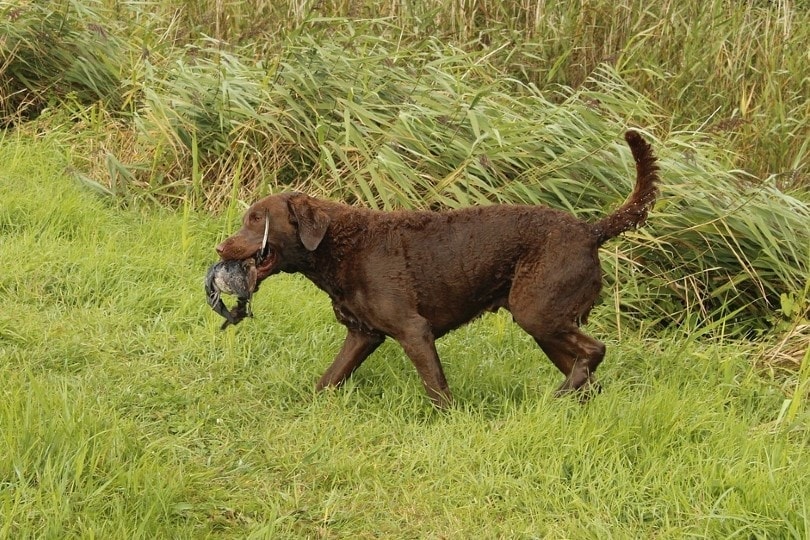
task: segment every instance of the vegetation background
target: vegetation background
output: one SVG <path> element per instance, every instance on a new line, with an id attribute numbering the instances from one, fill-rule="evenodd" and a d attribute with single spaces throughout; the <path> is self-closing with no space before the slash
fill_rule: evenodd
<path id="1" fill-rule="evenodd" d="M 290 2 L 250 0 L 0 2 L 0 253 L 6 269 L 0 275 L 0 380 L 4 380 L 0 420 L 0 537 L 329 537 L 755 537 L 810 537 L 808 454 L 810 204 L 810 7 L 805 1 L 534 1 Z M 282 275 L 266 283 L 255 302 L 257 317 L 224 334 L 202 298 L 201 281 L 217 240 L 232 231 L 246 203 L 265 193 L 293 188 L 376 208 L 444 208 L 496 202 L 546 203 L 594 220 L 620 203 L 632 186 L 632 162 L 620 135 L 632 126 L 651 138 L 663 165 L 662 197 L 646 226 L 605 247 L 606 289 L 588 330 L 608 343 L 602 394 L 587 404 L 551 399 L 555 370 L 504 314 L 490 315 L 442 340 L 440 349 L 458 404 L 448 414 L 432 411 L 401 351 L 386 344 L 342 390 L 315 396 L 310 389 L 343 338 L 324 296 L 299 278 Z"/>

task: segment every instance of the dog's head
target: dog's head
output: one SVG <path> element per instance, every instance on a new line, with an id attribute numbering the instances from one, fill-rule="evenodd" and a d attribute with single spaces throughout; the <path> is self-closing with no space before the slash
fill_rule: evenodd
<path id="1" fill-rule="evenodd" d="M 216 250 L 222 260 L 246 260 L 252 258 L 256 258 L 258 282 L 271 275 L 281 271 L 296 271 L 307 254 L 315 250 L 324 238 L 330 221 L 326 212 L 319 207 L 316 200 L 299 193 L 292 193 L 268 196 L 253 204 L 244 215 L 242 228 L 217 246 Z"/>

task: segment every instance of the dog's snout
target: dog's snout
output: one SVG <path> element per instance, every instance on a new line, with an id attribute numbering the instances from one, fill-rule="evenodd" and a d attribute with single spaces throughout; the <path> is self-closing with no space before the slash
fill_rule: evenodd
<path id="1" fill-rule="evenodd" d="M 215 247 L 215 249 L 218 255 L 222 256 L 225 251 L 225 242 L 222 242 Z"/>

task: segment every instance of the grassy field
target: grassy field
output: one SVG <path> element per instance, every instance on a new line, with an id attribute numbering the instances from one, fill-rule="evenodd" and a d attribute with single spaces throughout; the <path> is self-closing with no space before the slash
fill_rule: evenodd
<path id="1" fill-rule="evenodd" d="M 335 353 L 342 338 L 325 296 L 297 277 L 280 276 L 265 282 L 255 302 L 256 318 L 225 332 L 203 298 L 202 275 L 214 256 L 212 246 L 236 224 L 204 213 L 119 208 L 116 199 L 95 194 L 68 174 L 69 151 L 53 139 L 6 136 L 0 139 L 0 303 L 0 427 L 0 538 L 810 538 L 809 415 L 803 399 L 789 400 L 801 375 L 762 364 L 763 344 L 696 336 L 686 326 L 659 333 L 614 328 L 612 305 L 597 307 L 588 330 L 608 343 L 608 355 L 599 376 L 606 390 L 586 405 L 550 396 L 560 377 L 553 367 L 505 314 L 490 315 L 445 338 L 439 346 L 457 403 L 443 414 L 430 407 L 413 368 L 396 345 L 386 343 L 343 389 L 315 395 L 312 385 Z"/>
<path id="2" fill-rule="evenodd" d="M 42 2 L 0 0 L 0 402 L 0 539 L 135 538 L 810 538 L 810 279 L 810 11 L 807 0 L 732 0 L 532 2 L 495 0 L 305 0 L 293 2 L 258 0 L 58 0 Z M 344 339 L 325 295 L 295 275 L 267 280 L 254 302 L 256 317 L 224 332 L 204 298 L 202 279 L 218 241 L 233 230 L 245 203 L 259 195 L 294 188 L 363 206 L 444 208 L 505 201 L 552 205 L 593 220 L 617 206 L 630 190 L 632 161 L 620 135 L 633 126 L 652 141 L 662 168 L 662 195 L 646 226 L 612 242 L 603 249 L 606 288 L 586 330 L 609 345 L 599 376 L 605 391 L 586 404 L 551 397 L 561 375 L 506 313 L 490 314 L 441 340 L 438 346 L 456 402 L 448 412 L 432 409 L 415 372 L 397 344 L 385 343 L 342 389 L 318 394 L 312 389 Z"/>

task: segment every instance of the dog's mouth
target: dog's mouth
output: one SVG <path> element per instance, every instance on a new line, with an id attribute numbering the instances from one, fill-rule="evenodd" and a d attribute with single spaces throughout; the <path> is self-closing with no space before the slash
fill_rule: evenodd
<path id="1" fill-rule="evenodd" d="M 261 280 L 274 273 L 278 259 L 277 252 L 271 248 L 267 247 L 266 248 L 257 252 L 254 256 L 256 260 L 257 279 Z"/>
<path id="2" fill-rule="evenodd" d="M 269 229 L 269 217 L 266 213 L 265 220 L 264 235 L 260 249 L 254 255 L 256 262 L 257 276 L 258 280 L 262 280 L 272 274 L 276 266 L 278 258 L 277 251 L 272 248 L 268 243 Z"/>

